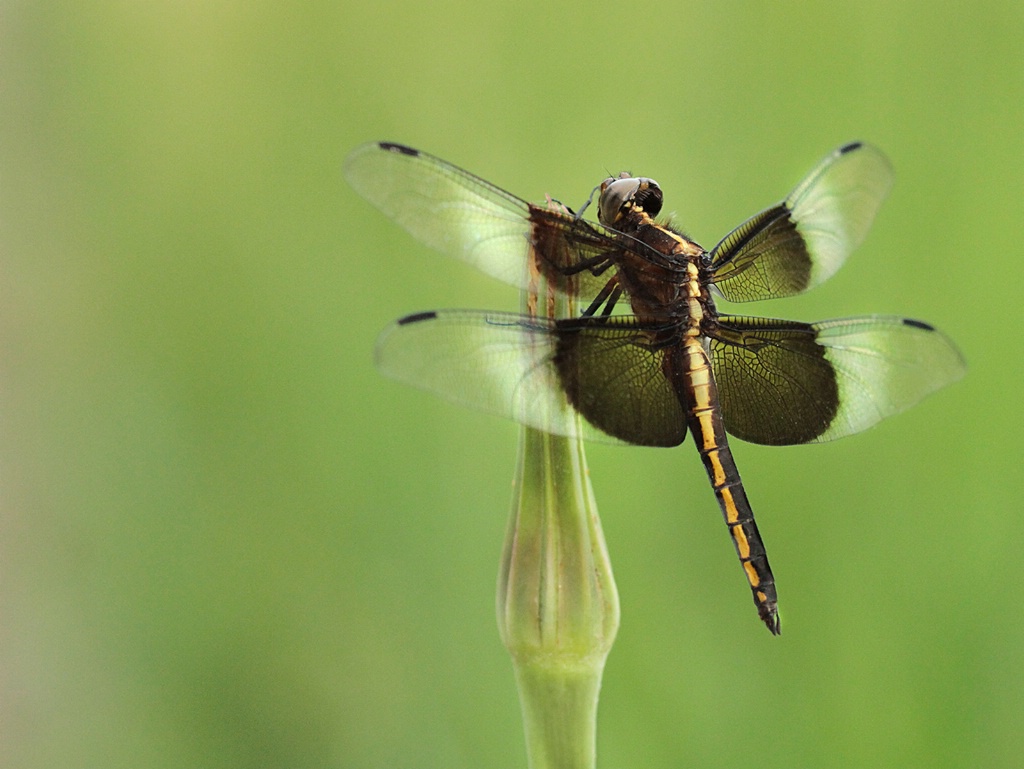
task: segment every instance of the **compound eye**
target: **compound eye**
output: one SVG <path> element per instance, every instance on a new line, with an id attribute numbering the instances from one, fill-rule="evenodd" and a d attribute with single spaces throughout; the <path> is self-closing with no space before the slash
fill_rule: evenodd
<path id="1" fill-rule="evenodd" d="M 602 184 L 598 215 L 602 224 L 613 227 L 628 211 L 639 208 L 651 217 L 656 216 L 662 208 L 663 196 L 659 185 L 652 179 L 641 177 L 607 178 Z"/>
<path id="2" fill-rule="evenodd" d="M 658 184 L 653 179 L 645 178 L 639 178 L 640 183 L 639 188 L 635 193 L 632 201 L 634 206 L 642 208 L 645 213 L 652 217 L 657 216 L 662 209 L 663 201 L 663 194 Z"/>
<path id="3" fill-rule="evenodd" d="M 598 217 L 601 223 L 610 226 L 614 225 L 623 213 L 627 206 L 631 204 L 641 185 L 641 180 L 636 178 L 608 178 L 602 183 L 599 204 Z"/>

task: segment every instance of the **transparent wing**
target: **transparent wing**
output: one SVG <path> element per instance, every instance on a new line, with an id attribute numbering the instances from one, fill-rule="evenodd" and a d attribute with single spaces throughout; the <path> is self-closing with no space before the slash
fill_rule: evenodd
<path id="1" fill-rule="evenodd" d="M 679 444 L 685 436 L 685 418 L 678 399 L 662 372 L 662 352 L 651 348 L 645 331 L 636 327 L 627 315 L 603 321 L 585 318 L 550 322 L 516 314 L 457 310 L 419 313 L 399 320 L 383 331 L 377 346 L 377 364 L 382 373 L 396 380 L 434 393 L 460 405 L 505 417 L 547 432 L 604 441 L 665 446 Z"/>
<path id="2" fill-rule="evenodd" d="M 727 300 L 740 302 L 788 296 L 810 289 L 831 277 L 854 249 L 862 243 L 893 181 L 892 168 L 883 153 L 872 145 L 856 142 L 837 148 L 817 166 L 783 202 L 760 213 L 738 227 L 717 245 L 711 253 L 713 275 L 711 280 Z"/>
<path id="3" fill-rule="evenodd" d="M 813 324 L 769 319 L 721 316 L 720 327 L 710 339 L 710 350 L 726 428 L 731 434 L 754 443 L 780 445 L 827 441 L 863 431 L 885 418 L 909 408 L 930 393 L 963 377 L 967 367 L 959 351 L 946 336 L 927 324 L 905 318 L 876 316 L 825 321 Z"/>
<path id="4" fill-rule="evenodd" d="M 560 293 L 591 295 L 597 293 L 610 276 L 600 274 L 620 249 L 613 232 L 576 217 L 557 205 L 535 206 L 439 158 L 399 144 L 380 142 L 359 146 L 347 158 L 342 172 L 357 192 L 423 243 L 461 260 L 506 283 L 525 289 L 529 287 L 528 260 L 532 247 L 538 267 L 553 288 Z"/>

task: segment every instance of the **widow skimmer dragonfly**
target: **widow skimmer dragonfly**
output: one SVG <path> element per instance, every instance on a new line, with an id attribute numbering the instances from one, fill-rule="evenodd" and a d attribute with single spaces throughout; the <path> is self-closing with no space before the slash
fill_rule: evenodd
<path id="1" fill-rule="evenodd" d="M 890 163 L 878 149 L 859 141 L 836 148 L 781 202 L 748 219 L 708 251 L 669 224 L 656 222 L 664 196 L 654 180 L 622 174 L 601 183 L 595 223 L 560 205 L 532 205 L 447 162 L 404 145 L 380 141 L 356 148 L 345 161 L 344 176 L 361 195 L 423 242 L 523 290 L 531 287 L 530 262 L 554 292 L 577 299 L 584 308 L 576 317 L 552 318 L 488 311 L 446 310 L 413 313 L 384 330 L 377 347 L 377 364 L 384 374 L 466 405 L 552 433 L 648 446 L 676 446 L 691 431 L 748 580 L 759 616 L 773 634 L 780 633 L 776 589 L 766 553 L 726 435 L 759 444 L 788 445 L 826 441 L 857 433 L 963 376 L 966 364 L 953 344 L 930 324 L 902 317 L 868 316 L 811 323 L 722 314 L 715 308 L 715 295 L 736 303 L 799 294 L 829 279 L 864 238 L 893 180 Z"/>

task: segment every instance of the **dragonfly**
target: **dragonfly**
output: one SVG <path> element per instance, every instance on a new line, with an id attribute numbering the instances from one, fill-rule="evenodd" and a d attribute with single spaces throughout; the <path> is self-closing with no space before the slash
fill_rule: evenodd
<path id="1" fill-rule="evenodd" d="M 811 323 L 721 313 L 715 299 L 738 303 L 787 297 L 812 289 L 832 276 L 863 241 L 894 179 L 891 165 L 882 151 L 864 142 L 847 143 L 828 154 L 785 199 L 744 221 L 709 251 L 660 216 L 664 193 L 653 179 L 622 174 L 607 178 L 597 188 L 597 222 L 559 203 L 530 203 L 448 162 L 400 143 L 376 142 L 357 147 L 344 162 L 344 175 L 358 193 L 423 243 L 524 291 L 535 287 L 538 271 L 551 291 L 573 300 L 578 310 L 565 318 L 476 310 L 435 310 L 406 315 L 386 328 L 377 343 L 376 364 L 385 375 L 464 405 L 555 434 L 643 446 L 677 447 L 690 431 L 729 531 L 761 620 L 775 636 L 781 632 L 775 578 L 727 438 L 774 446 L 819 443 L 859 433 L 965 375 L 965 360 L 952 342 L 928 322 L 897 316 L 872 315 Z"/>

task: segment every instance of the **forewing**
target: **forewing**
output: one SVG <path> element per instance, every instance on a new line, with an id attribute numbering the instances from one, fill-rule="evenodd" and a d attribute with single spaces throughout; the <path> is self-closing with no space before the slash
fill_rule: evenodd
<path id="1" fill-rule="evenodd" d="M 863 431 L 885 418 L 909 408 L 930 393 L 961 378 L 967 369 L 960 353 L 947 337 L 926 323 L 903 318 L 876 316 L 826 321 L 813 324 L 767 319 L 722 316 L 709 344 L 725 425 L 731 435 L 759 444 L 784 445 L 827 441 Z"/>
<path id="2" fill-rule="evenodd" d="M 737 302 L 769 299 L 793 295 L 809 289 L 828 279 L 838 270 L 846 258 L 864 239 L 880 206 L 892 185 L 893 175 L 889 162 L 881 151 L 870 145 L 857 142 L 839 147 L 821 162 L 784 201 L 760 213 L 738 227 L 711 251 L 712 281 L 726 299 Z"/>
<path id="3" fill-rule="evenodd" d="M 607 267 L 605 256 L 612 257 L 618 248 L 610 231 L 578 218 L 556 203 L 545 207 L 533 205 L 441 159 L 403 145 L 383 142 L 365 144 L 355 149 L 344 162 L 344 175 L 355 190 L 423 243 L 459 259 L 504 282 L 525 289 L 532 285 L 527 259 L 532 249 L 537 257 L 537 268 L 548 280 L 549 284 L 561 293 L 590 295 L 598 292 L 610 275 L 598 276 L 588 269 L 573 269 L 582 264 Z"/>
<path id="4" fill-rule="evenodd" d="M 638 339 L 637 331 L 609 323 L 588 329 L 587 320 L 547 321 L 514 314 L 477 311 L 440 311 L 416 314 L 395 322 L 382 333 L 377 348 L 376 362 L 383 374 L 467 407 L 509 418 L 529 426 L 556 434 L 614 442 L 622 441 L 650 445 L 676 445 L 685 436 L 685 422 L 677 399 L 660 372 L 660 357 Z"/>

